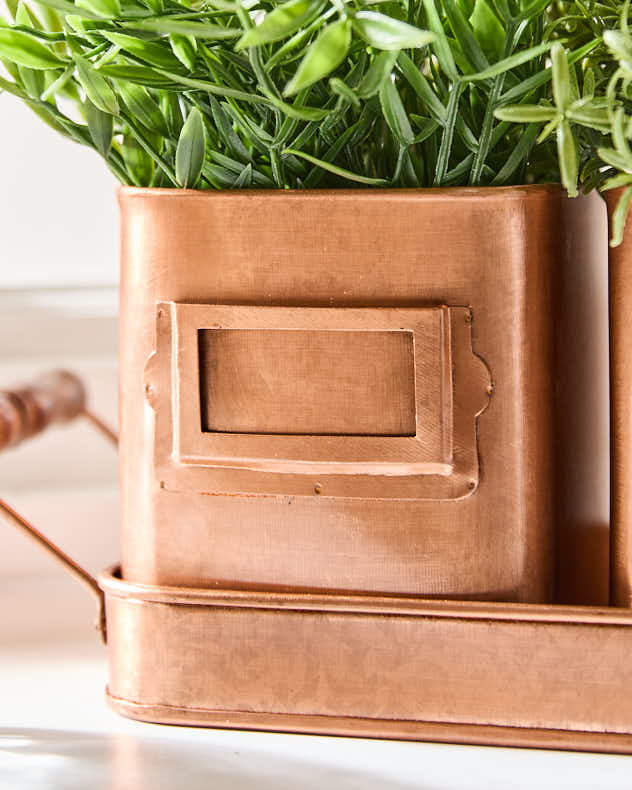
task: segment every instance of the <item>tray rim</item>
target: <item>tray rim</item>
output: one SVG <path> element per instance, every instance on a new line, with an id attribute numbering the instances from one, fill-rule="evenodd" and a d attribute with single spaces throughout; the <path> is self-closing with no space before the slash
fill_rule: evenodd
<path id="1" fill-rule="evenodd" d="M 310 735 L 322 737 L 346 737 L 423 742 L 472 746 L 539 749 L 632 755 L 632 734 L 529 728 L 470 723 L 458 723 L 333 716 L 308 714 L 265 713 L 242 711 L 216 710 L 143 703 L 113 696 L 106 687 L 105 697 L 108 707 L 126 718 L 155 724 L 222 729 L 236 729 L 261 732 Z"/>
<path id="2" fill-rule="evenodd" d="M 120 577 L 120 566 L 116 565 L 103 570 L 97 577 L 99 585 L 106 596 L 147 603 L 228 608 L 250 608 L 294 611 L 333 612 L 379 616 L 400 616 L 525 622 L 566 623 L 581 625 L 632 626 L 632 609 L 615 607 L 574 606 L 553 604 L 504 603 L 466 600 L 425 599 L 414 596 L 395 596 L 353 593 L 307 592 L 230 588 L 207 588 L 163 586 L 126 581 Z"/>

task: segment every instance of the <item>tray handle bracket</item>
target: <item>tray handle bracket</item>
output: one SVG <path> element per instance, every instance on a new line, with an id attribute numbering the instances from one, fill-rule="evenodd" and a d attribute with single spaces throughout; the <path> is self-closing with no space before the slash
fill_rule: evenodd
<path id="1" fill-rule="evenodd" d="M 0 451 L 14 447 L 42 432 L 53 424 L 66 423 L 82 416 L 113 445 L 118 445 L 117 435 L 99 418 L 86 407 L 86 391 L 81 379 L 71 372 L 58 370 L 43 375 L 30 385 L 6 390 L 0 390 Z M 95 625 L 105 643 L 107 638 L 104 594 L 95 578 L 14 509 L 4 500 L 0 498 L 0 513 L 14 526 L 44 549 L 93 595 L 97 604 L 97 617 Z"/>

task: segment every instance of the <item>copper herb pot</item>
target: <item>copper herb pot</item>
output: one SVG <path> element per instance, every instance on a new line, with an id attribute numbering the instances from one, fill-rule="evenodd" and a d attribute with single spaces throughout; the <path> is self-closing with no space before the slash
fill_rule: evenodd
<path id="1" fill-rule="evenodd" d="M 606 290 L 595 286 L 601 259 L 590 231 L 599 203 L 567 200 L 555 186 L 478 189 L 279 192 L 207 192 L 122 188 L 119 194 L 122 216 L 122 270 L 120 346 L 121 404 L 122 567 L 124 580 L 139 584 L 377 593 L 536 602 L 552 600 L 555 523 L 607 522 L 607 498 L 599 494 L 607 473 L 607 452 L 599 452 L 601 436 L 587 436 L 584 424 L 605 425 L 607 373 L 597 360 L 606 356 Z"/>

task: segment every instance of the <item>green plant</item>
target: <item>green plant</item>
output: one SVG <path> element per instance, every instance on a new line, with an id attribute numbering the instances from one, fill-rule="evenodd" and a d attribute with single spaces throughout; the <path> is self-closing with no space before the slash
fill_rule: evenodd
<path id="1" fill-rule="evenodd" d="M 549 34 L 560 34 L 566 46 L 580 47 L 588 42 L 597 43 L 581 62 L 575 63 L 561 42 L 557 40 L 551 51 L 552 67 L 552 94 L 533 103 L 500 107 L 494 112 L 498 120 L 520 123 L 534 122 L 539 130 L 538 142 L 543 142 L 555 135 L 562 183 L 571 196 L 577 195 L 579 183 L 585 193 L 596 187 L 600 189 L 625 188 L 614 215 L 612 245 L 616 246 L 622 239 L 625 222 L 632 199 L 632 153 L 628 141 L 632 136 L 632 35 L 629 28 L 630 0 L 622 3 L 617 0 L 578 0 L 562 5 L 561 13 L 549 27 Z"/>
<path id="2" fill-rule="evenodd" d="M 123 184 L 205 188 L 381 186 L 495 185 L 560 180 L 573 195 L 580 180 L 585 189 L 627 185 L 617 227 L 620 236 L 626 206 L 632 199 L 632 153 L 629 148 L 632 39 L 628 27 L 628 7 L 615 0 L 576 0 L 551 4 L 546 0 L 335 0 L 51 0 L 8 0 L 13 22 L 0 22 L 0 57 L 6 70 L 0 88 L 26 102 L 52 128 L 98 151 Z"/>
<path id="3" fill-rule="evenodd" d="M 534 156 L 534 124 L 516 126 L 494 120 L 494 109 L 508 101 L 533 101 L 547 96 L 546 58 L 550 45 L 544 38 L 546 6 L 542 0 L 425 0 L 393 2 L 370 0 L 289 0 L 281 4 L 264 0 L 184 0 L 40 0 L 36 3 L 12 0 L 13 24 L 0 26 L 0 55 L 8 72 L 0 87 L 23 100 L 54 129 L 98 151 L 122 183 L 150 186 L 306 188 L 343 185 L 408 186 L 503 184 L 557 178 L 556 160 L 544 145 Z M 572 51 L 571 60 L 582 59 L 595 43 L 589 41 Z"/>

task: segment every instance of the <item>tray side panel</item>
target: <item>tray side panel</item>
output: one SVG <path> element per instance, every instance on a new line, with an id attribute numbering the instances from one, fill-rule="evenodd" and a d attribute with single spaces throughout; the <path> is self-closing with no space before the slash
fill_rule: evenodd
<path id="1" fill-rule="evenodd" d="M 632 628 L 628 625 L 445 618 L 408 615 L 319 612 L 159 603 L 107 596 L 110 670 L 109 692 L 113 697 L 143 706 L 186 709 L 203 724 L 205 713 L 238 712 L 264 715 L 346 717 L 403 722 L 426 722 L 598 733 L 632 733 L 632 695 L 624 691 L 632 686 Z"/>

